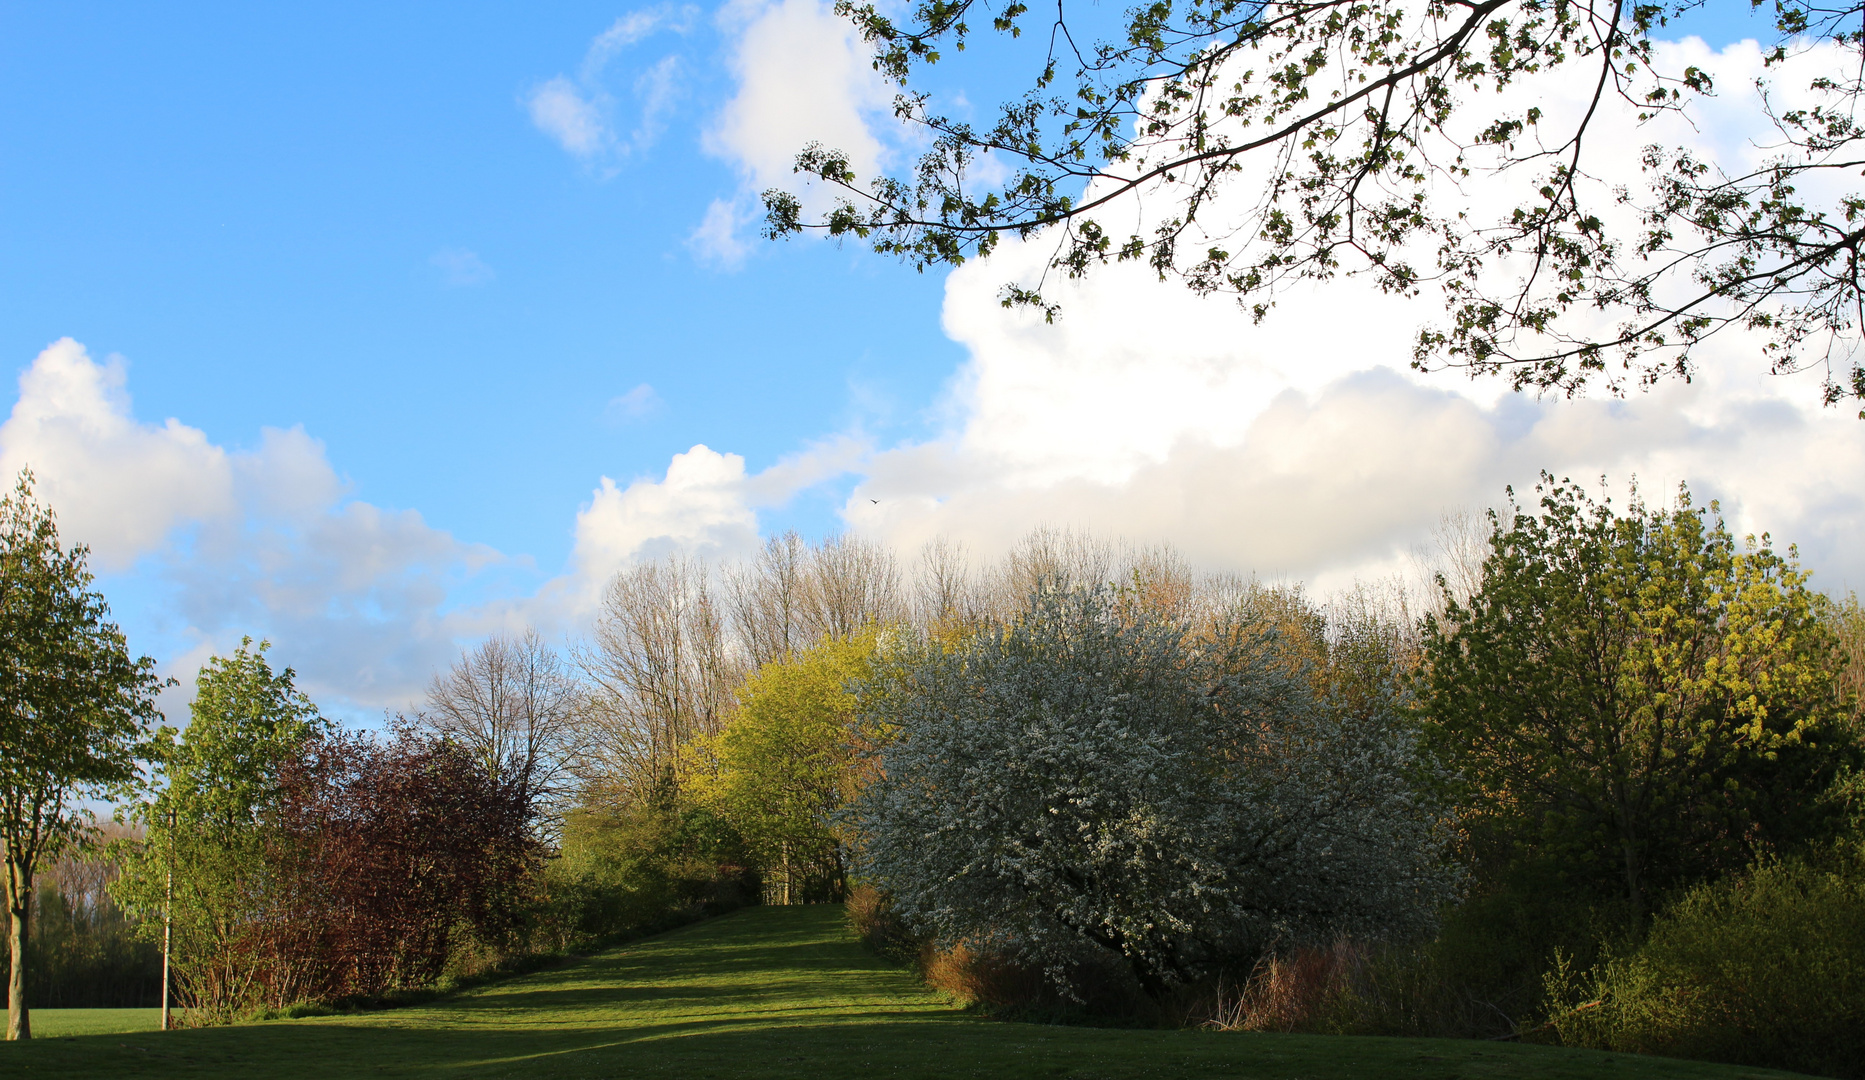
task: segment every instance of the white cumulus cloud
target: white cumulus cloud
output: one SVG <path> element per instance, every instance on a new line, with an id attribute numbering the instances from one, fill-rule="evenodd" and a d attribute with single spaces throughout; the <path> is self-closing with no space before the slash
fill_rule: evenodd
<path id="1" fill-rule="evenodd" d="M 822 0 L 740 0 L 722 7 L 718 22 L 734 38 L 729 64 L 737 89 L 706 132 L 705 147 L 740 170 L 743 188 L 735 200 L 714 200 L 690 244 L 702 258 L 731 268 L 749 252 L 749 241 L 740 231 L 756 218 L 745 209 L 764 188 L 799 184 L 792 168 L 797 153 L 813 142 L 844 152 L 859 176 L 872 177 L 903 133 L 891 115 L 892 89 L 872 68 L 870 50 L 848 22 Z M 801 186 L 806 206 L 819 209 L 828 205 L 823 193 L 805 183 Z"/>
<path id="2" fill-rule="evenodd" d="M 663 479 L 640 478 L 622 488 L 605 475 L 589 503 L 576 515 L 575 558 L 587 576 L 598 584 L 616 570 L 635 561 L 679 551 L 715 556 L 744 554 L 757 544 L 756 514 L 747 502 L 745 462 L 740 454 L 720 453 L 702 444 L 673 456 Z"/>
<path id="3" fill-rule="evenodd" d="M 19 379 L 19 396 L 0 433 L 0 471 L 9 481 L 23 468 L 31 468 L 37 477 L 39 495 L 58 511 L 63 537 L 89 544 L 101 568 L 122 570 L 161 546 L 173 530 L 189 522 L 224 519 L 235 512 L 232 464 L 226 451 L 210 443 L 204 433 L 172 418 L 159 425 L 135 419 L 126 387 L 126 364 L 120 357 L 94 362 L 83 345 L 65 337 L 42 351 Z"/>
<path id="4" fill-rule="evenodd" d="M 640 476 L 623 487 L 605 475 L 577 517 L 571 569 L 543 590 L 545 607 L 554 604 L 573 612 L 584 610 L 611 575 L 629 566 L 678 552 L 715 562 L 748 556 L 759 542 L 758 509 L 784 504 L 796 493 L 856 468 L 868 449 L 859 439 L 842 437 L 815 444 L 756 473 L 749 473 L 742 455 L 718 452 L 701 443 L 672 457 L 663 477 Z"/>
<path id="5" fill-rule="evenodd" d="M 89 544 L 95 566 L 107 574 L 144 574 L 161 595 L 161 611 L 145 612 L 141 623 L 167 639 L 161 646 L 132 640 L 132 647 L 171 654 L 164 671 L 189 682 L 202 655 L 231 648 L 245 635 L 274 640 L 277 659 L 298 669 L 303 687 L 324 703 L 360 708 L 399 707 L 416 694 L 435 666 L 450 658 L 459 638 L 486 631 L 484 614 L 449 609 L 451 590 L 504 557 L 486 547 L 461 543 L 411 510 L 388 510 L 350 497 L 318 442 L 300 428 L 263 430 L 256 448 L 228 450 L 173 417 L 158 425 L 135 417 L 123 360 L 94 361 L 82 344 L 64 338 L 42 351 L 20 378 L 18 400 L 0 432 L 0 469 L 9 479 L 26 466 L 38 477 L 37 494 L 57 513 L 63 540 Z"/>

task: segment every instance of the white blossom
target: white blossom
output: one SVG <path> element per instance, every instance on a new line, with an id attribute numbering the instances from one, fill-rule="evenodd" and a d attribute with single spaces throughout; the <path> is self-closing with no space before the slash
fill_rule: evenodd
<path id="1" fill-rule="evenodd" d="M 1063 978 L 1070 964 L 1096 952 L 1122 958 L 1149 993 L 1273 949 L 1351 936 L 1362 941 L 1421 932 L 1454 891 L 1458 877 L 1445 858 L 1449 823 L 1414 791 L 1415 747 L 1392 692 L 1353 708 L 1317 697 L 1310 675 L 1268 627 L 1239 622 L 1202 629 L 1146 614 L 1105 588 L 1037 592 L 1022 617 L 950 649 L 924 638 L 896 642 L 877 675 L 859 688 L 865 724 L 890 735 L 879 752 L 880 776 L 851 808 L 864 841 L 859 870 L 893 895 L 900 916 L 938 942 L 996 949 Z"/>

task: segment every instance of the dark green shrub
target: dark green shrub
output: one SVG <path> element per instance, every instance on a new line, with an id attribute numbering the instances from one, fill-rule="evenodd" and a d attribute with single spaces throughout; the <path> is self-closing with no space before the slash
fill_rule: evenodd
<path id="1" fill-rule="evenodd" d="M 1490 1038 L 1511 1036 L 1540 1025 L 1543 1019 L 1543 977 L 1557 951 L 1587 967 L 1597 959 L 1601 941 L 1631 941 L 1633 928 L 1623 903 L 1604 902 L 1564 880 L 1546 861 L 1521 860 L 1501 873 L 1493 873 L 1467 900 L 1444 911 L 1438 936 L 1428 941 L 1376 945 L 1363 950 L 1338 993 L 1304 1030 L 1351 1034 Z"/>
<path id="2" fill-rule="evenodd" d="M 1865 1076 L 1865 870 L 1855 858 L 1824 869 L 1797 862 L 1771 863 L 1691 891 L 1658 917 L 1642 947 L 1606 958 L 1583 975 L 1572 963 L 1562 962 L 1547 976 L 1548 1008 L 1564 1044 L 1782 1068 L 1843 1077 Z"/>

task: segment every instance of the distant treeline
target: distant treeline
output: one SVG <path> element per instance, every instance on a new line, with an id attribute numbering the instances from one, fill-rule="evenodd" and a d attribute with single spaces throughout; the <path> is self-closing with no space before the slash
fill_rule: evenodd
<path id="1" fill-rule="evenodd" d="M 139 833 L 107 822 L 89 847 L 64 854 L 43 871 L 35 895 L 29 948 L 34 962 L 28 969 L 28 997 L 40 1008 L 120 1008 L 153 1007 L 160 1004 L 162 966 L 159 942 L 142 933 L 111 895 L 108 886 L 117 874 L 116 864 L 98 845 L 117 839 L 133 838 Z"/>

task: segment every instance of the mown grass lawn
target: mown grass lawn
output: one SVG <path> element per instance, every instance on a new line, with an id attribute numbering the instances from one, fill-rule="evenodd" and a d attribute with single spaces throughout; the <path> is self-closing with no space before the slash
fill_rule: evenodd
<path id="1" fill-rule="evenodd" d="M 124 1033 L 159 1030 L 161 1010 L 152 1008 L 100 1008 L 96 1009 L 34 1009 L 30 1015 L 34 1036 L 52 1038 L 77 1035 Z"/>
<path id="2" fill-rule="evenodd" d="M 1435 1080 L 1494 1078 L 1736 1078 L 1787 1074 L 1620 1055 L 1479 1042 L 1068 1028 L 991 1021 L 956 1008 L 905 972 L 867 953 L 845 928 L 840 908 L 755 908 L 638 943 L 571 965 L 471 991 L 429 1005 L 366 1015 L 316 1018 L 164 1033 L 79 1034 L 0 1045 L 0 1077 L 536 1077 L 551 1080 L 642 1076 L 755 1077 L 1344 1078 Z"/>

